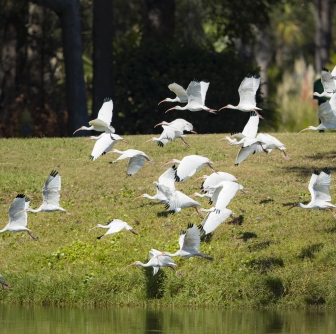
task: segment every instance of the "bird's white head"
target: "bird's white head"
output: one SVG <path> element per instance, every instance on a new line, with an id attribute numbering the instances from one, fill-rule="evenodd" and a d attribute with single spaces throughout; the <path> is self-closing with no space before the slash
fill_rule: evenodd
<path id="1" fill-rule="evenodd" d="M 307 130 L 317 130 L 318 128 L 319 127 L 310 126 L 304 129 L 299 132 L 300 133 Z"/>

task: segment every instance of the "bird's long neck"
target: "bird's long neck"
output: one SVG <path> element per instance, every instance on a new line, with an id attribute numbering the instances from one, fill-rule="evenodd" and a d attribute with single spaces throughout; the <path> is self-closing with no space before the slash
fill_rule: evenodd
<path id="1" fill-rule="evenodd" d="M 125 151 L 121 151 L 117 149 L 113 149 L 113 152 L 120 153 L 118 154 L 123 154 L 124 152 Z"/>
<path id="2" fill-rule="evenodd" d="M 0 233 L 4 233 L 3 232 L 7 231 L 7 226 L 1 230 L 0 229 Z"/>
<path id="3" fill-rule="evenodd" d="M 148 194 L 143 194 L 142 197 L 150 199 L 154 200 L 152 199 L 156 199 L 155 196 L 152 196 Z"/>
<path id="4" fill-rule="evenodd" d="M 178 256 L 178 251 L 174 253 L 167 252 L 163 252 L 165 253 L 163 254 L 171 257 Z"/>
<path id="5" fill-rule="evenodd" d="M 103 228 L 108 229 L 111 227 L 109 225 L 105 225 L 99 224 L 98 223 L 97 228 Z"/>
<path id="6" fill-rule="evenodd" d="M 311 208 L 310 203 L 309 203 L 306 205 L 302 203 L 298 203 L 298 207 L 305 208 Z"/>
<path id="7" fill-rule="evenodd" d="M 229 103 L 226 107 L 226 108 L 233 109 L 238 109 L 238 106 L 234 106 L 230 104 Z"/>

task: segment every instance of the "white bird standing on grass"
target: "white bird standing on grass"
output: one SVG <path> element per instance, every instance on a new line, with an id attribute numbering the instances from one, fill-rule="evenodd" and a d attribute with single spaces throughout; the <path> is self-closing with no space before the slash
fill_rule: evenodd
<path id="1" fill-rule="evenodd" d="M 176 163 L 180 165 L 176 168 L 175 179 L 177 182 L 181 182 L 186 180 L 192 176 L 199 170 L 206 166 L 209 166 L 212 170 L 213 172 L 217 173 L 215 169 L 212 166 L 213 163 L 209 158 L 198 155 L 187 155 L 189 156 L 185 156 L 182 160 L 174 159 L 173 159 L 169 161 L 162 166 L 164 166 L 171 163 Z"/>
<path id="2" fill-rule="evenodd" d="M 29 205 L 29 199 L 23 194 L 18 194 L 10 206 L 8 210 L 9 222 L 0 232 L 1 233 L 8 231 L 11 232 L 25 232 L 29 235 L 32 240 L 36 240 L 36 238 L 32 236 L 31 231 L 27 227 L 27 212 Z"/>
<path id="3" fill-rule="evenodd" d="M 158 103 L 158 105 L 162 103 L 163 102 L 174 102 L 187 103 L 188 101 L 188 96 L 186 90 L 181 86 L 175 83 L 171 83 L 173 84 L 168 85 L 168 87 L 172 92 L 176 94 L 176 96 L 173 100 L 172 98 L 167 98 Z"/>
<path id="4" fill-rule="evenodd" d="M 42 205 L 37 209 L 28 208 L 28 212 L 36 213 L 41 211 L 50 212 L 59 210 L 65 212 L 67 211 L 60 206 L 60 195 L 59 191 L 61 190 L 61 177 L 56 170 L 52 170 L 45 183 L 42 189 L 43 201 Z"/>
<path id="5" fill-rule="evenodd" d="M 103 235 L 97 237 L 97 239 L 101 239 L 104 236 L 110 235 L 111 234 L 116 233 L 124 229 L 127 230 L 128 230 L 134 234 L 138 235 L 137 234 L 129 224 L 119 219 L 112 219 L 114 220 L 110 221 L 105 225 L 99 224 L 94 227 L 90 229 L 90 231 L 97 228 L 101 228 L 108 229 L 108 231 Z"/>
<path id="6" fill-rule="evenodd" d="M 204 110 L 210 113 L 215 113 L 216 110 L 208 108 L 205 104 L 205 99 L 208 88 L 210 83 L 205 81 L 203 81 L 199 82 L 194 80 L 195 81 L 191 81 L 187 89 L 188 101 L 187 105 L 183 107 L 179 106 L 176 106 L 167 110 L 166 112 L 170 111 L 171 110 L 189 110 L 193 112 L 201 110 Z"/>
<path id="7" fill-rule="evenodd" d="M 146 159 L 149 163 L 154 163 L 144 152 L 137 150 L 133 149 L 129 149 L 124 151 L 116 150 L 118 149 L 114 149 L 107 153 L 117 153 L 122 155 L 115 160 L 109 163 L 115 163 L 120 160 L 129 158 L 130 159 L 127 166 L 127 170 L 126 172 L 128 176 L 131 176 L 138 172 L 144 164 Z"/>
<path id="8" fill-rule="evenodd" d="M 332 209 L 336 207 L 336 206 L 330 203 L 331 197 L 329 191 L 330 186 L 331 182 L 331 176 L 330 171 L 326 166 L 321 173 L 315 170 L 312 175 L 308 186 L 311 196 L 311 201 L 306 205 L 299 203 L 295 205 L 288 209 L 289 210 L 295 207 L 298 207 L 306 209 L 325 209 L 330 210 L 336 220 L 336 212 Z"/>
<path id="9" fill-rule="evenodd" d="M 115 133 L 115 129 L 113 128 L 111 124 L 113 115 L 113 103 L 111 98 L 108 97 L 104 99 L 104 102 L 101 108 L 98 113 L 98 117 L 88 123 L 92 126 L 89 127 L 83 126 L 76 130 L 73 134 L 74 134 L 78 131 L 83 130 L 93 130 L 101 132 L 111 133 Z"/>
<path id="10" fill-rule="evenodd" d="M 126 140 L 125 140 L 120 136 L 116 134 L 103 133 L 99 136 L 91 136 L 85 139 L 90 140 L 97 140 L 92 151 L 90 156 L 90 160 L 94 161 L 102 155 L 104 155 L 110 151 L 118 141 L 127 142 Z"/>
<path id="11" fill-rule="evenodd" d="M 126 268 L 130 266 L 132 266 L 153 267 L 153 276 L 157 273 L 160 268 L 167 267 L 172 269 L 176 274 L 181 275 L 182 275 L 180 272 L 175 269 L 176 265 L 173 259 L 170 257 L 166 255 L 162 255 L 162 252 L 159 251 L 154 249 L 150 249 L 149 254 L 150 259 L 147 263 L 143 263 L 140 261 L 136 261 L 127 266 Z"/>
<path id="12" fill-rule="evenodd" d="M 200 245 L 200 241 L 201 233 L 203 233 L 203 229 L 202 225 L 197 226 L 193 224 L 188 224 L 186 231 L 181 231 L 180 235 L 179 240 L 180 249 L 174 253 L 164 252 L 158 255 L 158 259 L 162 256 L 167 256 L 167 255 L 172 257 L 176 256 L 180 256 L 184 258 L 188 258 L 196 256 L 209 260 L 213 260 L 213 258 L 204 254 L 199 251 Z"/>
<path id="13" fill-rule="evenodd" d="M 256 106 L 256 93 L 259 87 L 260 83 L 260 75 L 254 75 L 248 74 L 243 80 L 240 85 L 238 91 L 240 99 L 239 104 L 236 106 L 229 104 L 219 109 L 218 111 L 227 108 L 240 110 L 244 112 L 248 112 L 255 111 L 259 118 L 264 118 L 259 114 L 258 110 L 263 110 Z"/>

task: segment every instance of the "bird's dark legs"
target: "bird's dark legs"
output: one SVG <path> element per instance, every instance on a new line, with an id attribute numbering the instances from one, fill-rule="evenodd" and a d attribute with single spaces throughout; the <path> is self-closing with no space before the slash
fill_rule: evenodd
<path id="1" fill-rule="evenodd" d="M 31 239 L 35 241 L 38 239 L 34 237 L 33 237 L 31 233 L 29 233 L 31 232 L 27 230 L 27 232 Z"/>
<path id="2" fill-rule="evenodd" d="M 262 149 L 265 153 L 267 153 L 269 152 L 265 149 L 263 147 L 261 143 L 262 142 L 258 142 Z"/>
<path id="3" fill-rule="evenodd" d="M 327 207 L 327 210 L 328 208 L 331 212 L 334 218 L 336 219 L 336 214 L 332 207 Z"/>
<path id="4" fill-rule="evenodd" d="M 180 276 L 182 276 L 182 273 L 178 271 L 172 266 L 168 265 L 167 267 L 171 268 L 174 272 Z"/>
<path id="5" fill-rule="evenodd" d="M 130 230 L 129 231 L 136 235 L 138 235 L 138 233 L 134 232 L 136 231 Z"/>
<path id="6" fill-rule="evenodd" d="M 209 168 L 210 167 L 213 172 L 218 174 L 216 170 L 212 167 L 210 163 L 208 163 Z"/>
<path id="7" fill-rule="evenodd" d="M 292 159 L 286 154 L 284 150 L 280 150 L 282 154 L 284 159 L 288 161 Z"/>
<path id="8" fill-rule="evenodd" d="M 216 114 L 216 112 L 214 112 L 218 110 L 210 109 L 206 111 L 210 112 L 208 113 Z"/>
<path id="9" fill-rule="evenodd" d="M 258 117 L 262 119 L 264 119 L 259 113 L 257 110 L 254 110 Z"/>
<path id="10" fill-rule="evenodd" d="M 183 143 L 186 147 L 189 147 L 189 144 L 181 137 L 180 137 Z"/>
<path id="11" fill-rule="evenodd" d="M 201 216 L 196 206 L 194 206 L 195 210 L 196 210 L 196 214 L 201 218 L 203 219 L 204 217 Z"/>

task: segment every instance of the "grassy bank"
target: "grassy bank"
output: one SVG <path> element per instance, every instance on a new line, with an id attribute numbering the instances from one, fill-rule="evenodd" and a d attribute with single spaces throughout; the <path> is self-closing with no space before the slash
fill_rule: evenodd
<path id="1" fill-rule="evenodd" d="M 150 136 L 128 136 L 128 143 L 117 142 L 117 149 L 136 148 L 145 151 L 156 164 L 147 164 L 133 177 L 126 177 L 126 160 L 112 165 L 107 162 L 118 158 L 117 154 L 108 154 L 93 162 L 88 159 L 94 143 L 81 138 L 29 139 L 0 139 L 1 154 L 0 167 L 0 230 L 8 222 L 7 209 L 17 193 L 25 193 L 31 200 L 33 209 L 41 204 L 43 183 L 52 169 L 57 169 L 62 177 L 61 204 L 72 216 L 60 212 L 29 214 L 28 226 L 39 241 L 31 241 L 26 233 L 0 233 L 0 272 L 11 286 L 11 290 L 0 290 L 0 301 L 7 303 L 65 304 L 145 304 L 244 307 L 305 307 L 314 305 L 336 308 L 336 283 L 334 277 L 336 265 L 336 221 L 330 212 L 295 208 L 287 212 L 290 205 L 299 202 L 309 202 L 310 196 L 307 187 L 313 169 L 330 168 L 333 178 L 331 189 L 332 203 L 336 203 L 334 158 L 336 134 L 308 132 L 300 134 L 275 134 L 285 145 L 291 161 L 285 161 L 279 151 L 251 156 L 238 167 L 233 166 L 238 147 L 229 147 L 225 141 L 217 142 L 224 134 L 202 135 L 188 135 L 186 139 L 191 148 L 185 148 L 179 140 L 161 148 L 152 143 L 144 143 Z M 132 200 L 145 192 L 154 195 L 155 189 L 152 184 L 165 170 L 161 165 L 173 158 L 179 159 L 188 154 L 207 155 L 213 162 L 216 169 L 234 174 L 246 190 L 246 194 L 238 193 L 228 206 L 235 214 L 236 220 L 229 219 L 214 232 L 211 239 L 201 244 L 201 251 L 215 258 L 213 262 L 198 258 L 185 259 L 174 258 L 183 277 L 176 276 L 169 268 L 161 269 L 156 276 L 152 276 L 152 270 L 138 267 L 123 268 L 137 260 L 147 262 L 148 251 L 152 248 L 173 252 L 178 249 L 179 232 L 190 222 L 198 224 L 202 221 L 188 208 L 175 215 L 167 215 L 163 207 L 145 199 Z M 133 226 L 138 236 L 126 231 L 97 240 L 104 230 L 88 230 L 99 223 L 104 224 L 113 217 L 123 219 Z M 201 181 L 195 181 L 198 176 L 212 173 L 208 167 L 186 181 L 175 186 L 188 195 L 200 190 Z M 207 198 L 199 198 L 204 208 L 210 208 Z"/>

